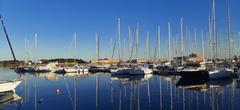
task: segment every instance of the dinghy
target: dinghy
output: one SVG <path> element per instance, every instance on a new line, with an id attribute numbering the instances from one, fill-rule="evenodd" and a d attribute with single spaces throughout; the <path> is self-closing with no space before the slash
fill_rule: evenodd
<path id="1" fill-rule="evenodd" d="M 0 81 L 0 93 L 4 92 L 15 91 L 15 88 L 23 81 L 17 80 L 19 81 Z"/>

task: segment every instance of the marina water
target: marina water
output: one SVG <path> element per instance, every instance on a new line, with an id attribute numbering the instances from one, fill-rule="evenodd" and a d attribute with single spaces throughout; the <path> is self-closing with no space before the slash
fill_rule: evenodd
<path id="1" fill-rule="evenodd" d="M 113 77 L 108 73 L 99 73 L 82 76 L 76 76 L 73 74 L 65 74 L 65 75 L 50 73 L 36 73 L 32 74 L 28 73 L 22 74 L 16 74 L 13 70 L 6 68 L 0 68 L 0 80 L 11 80 L 17 77 L 23 79 L 22 83 L 16 88 L 16 94 L 22 98 L 22 101 L 4 103 L 0 105 L 0 109 L 21 110 L 43 110 L 50 109 L 55 110 L 59 109 L 64 110 L 78 110 L 82 109 L 87 110 L 160 110 L 188 110 L 192 109 L 196 110 L 200 109 L 209 110 L 221 110 L 225 109 L 231 110 L 238 109 L 240 106 L 238 102 L 240 99 L 239 79 L 216 80 L 213 85 L 209 84 L 205 84 L 186 87 L 176 86 L 177 81 L 179 80 L 177 76 L 162 76 L 158 75 L 142 76 L 131 76 Z M 201 87 L 206 85 L 206 89 Z"/>

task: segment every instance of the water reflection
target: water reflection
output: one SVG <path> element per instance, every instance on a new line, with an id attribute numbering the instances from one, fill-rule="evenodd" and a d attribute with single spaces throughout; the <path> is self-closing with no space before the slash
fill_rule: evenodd
<path id="1" fill-rule="evenodd" d="M 22 98 L 15 93 L 13 92 L 8 92 L 4 93 L 0 93 L 0 108 L 1 110 L 4 109 L 4 106 L 9 103 L 10 104 L 12 104 L 16 106 L 16 108 L 17 110 L 20 106 L 21 108 L 21 100 Z M 20 104 L 17 104 L 18 103 Z"/>
<path id="2" fill-rule="evenodd" d="M 81 109 L 108 109 L 115 110 L 113 109 L 124 110 L 143 110 L 154 109 L 167 110 L 165 109 L 176 110 L 203 109 L 210 110 L 233 109 L 237 109 L 240 105 L 237 103 L 240 97 L 239 86 L 239 79 L 212 80 L 208 82 L 200 83 L 179 83 L 180 81 L 185 82 L 177 76 L 141 75 L 143 76 L 111 76 L 110 74 L 102 73 L 84 75 L 68 74 L 41 73 L 37 74 L 18 74 L 24 80 L 20 86 L 16 88 L 16 92 L 22 99 L 22 103 L 11 104 L 7 102 L 0 106 L 4 109 L 17 109 L 20 105 L 20 109 L 35 110 L 58 109 L 78 110 Z M 16 74 L 8 69 L 7 74 L 11 77 Z"/>
<path id="3" fill-rule="evenodd" d="M 182 88 L 183 88 L 195 91 L 208 91 L 214 88 L 218 88 L 218 89 L 226 87 L 231 84 L 233 83 L 233 79 L 232 78 L 222 79 L 217 79 L 206 81 L 207 82 L 201 81 L 189 81 L 188 79 L 184 79 L 180 78 L 176 84 L 177 87 Z"/>
<path id="4" fill-rule="evenodd" d="M 111 82 L 114 81 L 119 81 L 119 86 L 120 90 L 119 95 L 119 105 L 118 109 L 121 110 L 122 110 L 122 100 L 129 100 L 129 109 L 131 110 L 136 109 L 141 110 L 141 101 L 140 86 L 146 85 L 147 87 L 147 91 L 148 105 L 150 105 L 151 101 L 150 80 L 152 76 L 151 74 L 146 74 L 148 75 L 141 75 L 133 76 L 129 75 L 121 76 L 115 75 L 111 77 Z M 130 96 L 128 97 L 127 96 L 127 88 L 131 89 L 130 90 L 129 92 Z M 124 91 L 125 97 L 122 96 L 122 92 Z M 128 98 L 129 98 L 130 99 L 126 99 Z M 111 96 L 113 96 L 112 94 Z"/>

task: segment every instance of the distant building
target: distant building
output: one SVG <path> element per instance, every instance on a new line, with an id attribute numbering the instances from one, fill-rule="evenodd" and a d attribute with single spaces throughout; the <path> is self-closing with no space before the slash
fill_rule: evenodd
<path id="1" fill-rule="evenodd" d="M 204 59 L 203 55 L 199 54 L 190 54 L 188 60 L 189 61 L 196 62 L 200 62 L 204 61 Z"/>
<path id="2" fill-rule="evenodd" d="M 110 59 L 101 59 L 97 60 L 91 60 L 90 63 L 93 64 L 116 64 L 120 61 L 115 59 L 108 60 Z"/>

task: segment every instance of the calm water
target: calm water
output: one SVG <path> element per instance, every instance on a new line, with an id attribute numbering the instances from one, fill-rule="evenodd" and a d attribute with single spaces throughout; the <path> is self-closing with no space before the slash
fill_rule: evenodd
<path id="1" fill-rule="evenodd" d="M 22 77 L 23 81 L 16 89 L 16 94 L 22 98 L 21 101 L 2 104 L 0 105 L 0 109 L 15 110 L 59 110 L 57 109 L 66 110 L 81 110 L 79 109 L 88 110 L 100 109 L 105 110 L 150 110 L 148 109 L 157 110 L 167 110 L 171 109 L 176 110 L 188 110 L 192 109 L 197 110 L 221 110 L 225 109 L 229 110 L 234 109 L 239 109 L 240 107 L 239 100 L 240 102 L 240 91 L 237 79 L 218 80 L 196 86 L 183 86 L 177 87 L 176 84 L 179 79 L 176 77 L 167 77 L 156 75 L 148 76 L 128 77 L 116 78 L 107 73 L 91 74 L 87 76 L 74 76 L 74 74 L 59 75 L 51 73 L 35 74 L 26 74 L 18 75 L 11 70 L 7 69 L 0 69 L 0 80 L 7 79 L 14 79 L 17 77 Z M 60 93 L 55 92 L 59 88 Z"/>

